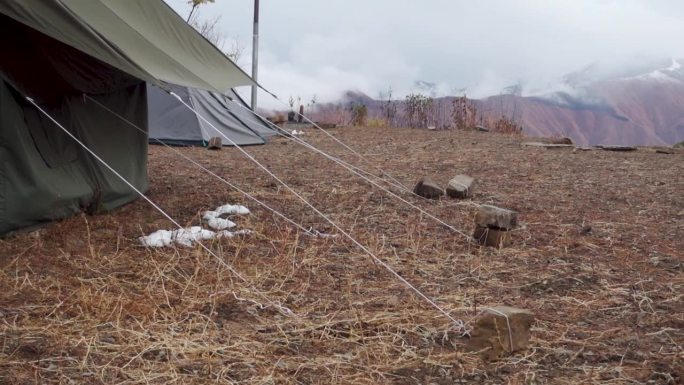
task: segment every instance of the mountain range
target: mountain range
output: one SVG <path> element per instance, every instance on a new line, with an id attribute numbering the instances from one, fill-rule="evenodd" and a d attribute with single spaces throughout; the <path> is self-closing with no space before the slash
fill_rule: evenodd
<path id="1" fill-rule="evenodd" d="M 672 59 L 650 65 L 619 71 L 607 71 L 599 65 L 592 65 L 574 73 L 566 75 L 553 91 L 525 93 L 523 86 L 518 84 L 505 89 L 502 94 L 472 101 L 484 118 L 504 115 L 513 119 L 522 125 L 525 133 L 534 136 L 561 136 L 571 138 L 576 144 L 585 145 L 609 144 L 630 145 L 671 145 L 684 140 L 684 69 L 679 60 Z M 368 105 L 370 116 L 381 116 L 382 103 L 360 93 L 348 92 L 344 98 L 343 103 L 356 102 Z M 449 119 L 450 113 L 442 111 L 435 114 L 434 126 L 447 127 L 450 123 Z M 434 98 L 434 103 L 438 110 L 450 107 L 454 97 L 446 96 Z M 417 82 L 417 92 L 430 96 L 434 84 L 427 82 Z"/>

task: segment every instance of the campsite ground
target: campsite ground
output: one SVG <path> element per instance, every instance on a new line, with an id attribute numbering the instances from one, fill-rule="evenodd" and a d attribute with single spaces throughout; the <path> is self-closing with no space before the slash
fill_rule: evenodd
<path id="1" fill-rule="evenodd" d="M 474 199 L 462 203 L 446 199 L 431 203 L 402 193 L 403 197 L 470 234 L 477 202 L 518 210 L 522 222 L 511 247 L 500 250 L 479 247 L 321 158 L 282 138 L 269 144 L 247 150 L 457 318 L 469 321 L 486 306 L 505 304 L 528 309 L 536 314 L 529 350 L 488 363 L 464 349 L 465 340 L 450 330 L 450 323 L 344 238 L 309 238 L 161 146 L 150 147 L 151 198 L 185 226 L 199 224 L 199 212 L 227 203 L 243 203 L 253 214 L 236 219 L 240 228 L 254 230 L 252 235 L 213 242 L 212 248 L 252 283 L 251 287 L 237 280 L 226 266 L 198 248 L 144 249 L 136 237 L 161 228 L 172 229 L 171 224 L 141 199 L 108 215 L 73 217 L 34 232 L 0 240 L 0 383 L 157 384 L 165 383 L 288 384 L 451 384 L 455 383 L 566 384 L 681 383 L 684 373 L 684 153 L 659 154 L 647 149 L 629 153 L 522 147 L 520 137 L 476 132 L 351 128 L 333 132 L 408 186 L 425 174 L 444 184 L 456 173 L 466 173 L 478 179 Z M 214 152 L 185 147 L 180 150 L 306 226 L 330 232 L 334 230 L 232 148 Z M 321 133 L 308 131 L 305 138 L 326 151 L 359 163 Z M 281 302 L 296 314 L 287 316 L 268 304 L 268 300 Z"/>

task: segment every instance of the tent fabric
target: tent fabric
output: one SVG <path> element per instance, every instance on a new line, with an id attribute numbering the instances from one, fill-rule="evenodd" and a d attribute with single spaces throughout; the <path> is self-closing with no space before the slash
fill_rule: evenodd
<path id="1" fill-rule="evenodd" d="M 81 148 L 58 127 L 27 102 L 19 91 L 3 79 L 0 83 L 0 235 L 19 229 L 62 218 L 84 211 L 93 212 L 112 209 L 138 198 L 137 194 Z M 147 138 L 134 128 L 123 126 L 115 120 L 102 119 L 102 111 L 91 103 L 84 103 L 82 98 L 72 96 L 64 98 L 60 106 L 50 108 L 49 113 L 54 117 L 137 188 L 144 191 L 148 188 L 146 164 L 147 160 Z M 104 95 L 94 96 L 97 100 L 143 128 L 146 124 L 145 91 L 144 83 Z"/>
<path id="2" fill-rule="evenodd" d="M 147 125 L 146 87 L 144 82 L 105 63 L 8 17 L 0 14 L 0 34 L 6 38 L 0 39 L 0 86 L 0 236 L 19 229 L 66 217 L 82 211 L 93 213 L 102 210 L 109 210 L 136 199 L 138 194 L 103 166 L 25 99 L 27 95 L 108 163 L 139 190 L 146 191 L 148 187 L 147 168 L 147 136 L 119 120 L 107 116 L 100 107 L 82 96 L 86 93 L 124 118 L 146 129 Z"/>
<path id="3" fill-rule="evenodd" d="M 227 107 L 237 119 L 246 124 L 261 137 L 266 138 L 274 136 L 278 134 L 272 127 L 272 125 L 254 113 L 244 100 L 239 95 L 233 88 L 224 94 L 235 102 L 227 102 Z M 235 105 L 235 103 L 241 104 L 239 106 Z"/>
<path id="4" fill-rule="evenodd" d="M 27 26 L 137 78 L 163 86 L 159 81 L 220 92 L 226 92 L 236 86 L 253 84 L 252 79 L 215 47 L 184 21 L 164 1 L 139 0 L 0 0 L 0 13 L 5 15 Z"/>
<path id="5" fill-rule="evenodd" d="M 266 143 L 266 138 L 275 134 L 266 124 L 248 109 L 240 107 L 219 94 L 207 91 L 179 86 L 171 86 L 172 91 L 199 114 L 201 118 L 175 98 L 164 91 L 148 83 L 149 129 L 150 143 L 155 143 L 159 141 L 169 144 L 182 145 L 204 145 L 213 137 L 221 137 L 223 145 L 229 145 L 233 144 L 216 131 L 217 129 L 237 145 L 253 145 Z"/>

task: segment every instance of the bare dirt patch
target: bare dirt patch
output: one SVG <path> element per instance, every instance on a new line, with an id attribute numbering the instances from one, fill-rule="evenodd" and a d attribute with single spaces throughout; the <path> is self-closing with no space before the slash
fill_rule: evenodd
<path id="1" fill-rule="evenodd" d="M 537 314 L 529 350 L 494 362 L 485 362 L 463 348 L 465 340 L 453 331 L 447 319 L 419 299 L 343 237 L 321 239 L 304 236 L 293 227 L 187 163 L 163 147 L 150 146 L 151 198 L 182 224 L 199 225 L 201 211 L 227 203 L 240 203 L 252 208 L 252 215 L 237 218 L 240 227 L 255 230 L 253 235 L 213 241 L 211 248 L 252 282 L 252 288 L 239 281 L 216 259 L 199 248 L 151 250 L 140 247 L 136 237 L 172 225 L 141 200 L 106 215 L 72 217 L 34 232 L 0 240 L 0 384 L 84 384 L 449 384 L 458 383 L 563 384 L 682 383 L 684 355 L 684 271 L 684 227 L 678 214 L 684 210 L 684 154 L 661 155 L 648 151 L 622 153 L 522 147 L 520 137 L 474 132 L 352 128 L 333 132 L 408 186 L 424 175 L 444 185 L 456 174 L 469 174 L 478 180 L 472 202 L 491 204 L 519 211 L 522 226 L 513 232 L 512 247 L 500 250 L 478 247 L 326 160 L 285 139 L 275 139 L 268 145 L 246 149 L 390 265 L 457 317 L 469 322 L 484 306 L 507 305 L 528 309 Z M 185 147 L 182 151 L 307 227 L 334 233 L 333 229 L 232 148 L 216 151 Z M 473 228 L 474 205 L 447 199 L 425 201 L 402 192 L 402 196 L 470 234 Z M 323 135 L 309 131 L 304 138 L 347 161 L 364 165 Z M 290 308 L 296 315 L 282 314 L 269 300 Z"/>

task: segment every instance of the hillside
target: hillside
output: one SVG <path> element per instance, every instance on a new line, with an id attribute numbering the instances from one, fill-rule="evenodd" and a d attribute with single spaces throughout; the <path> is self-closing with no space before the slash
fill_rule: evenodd
<path id="1" fill-rule="evenodd" d="M 526 134 L 536 136 L 568 136 L 578 144 L 586 145 L 609 144 L 634 145 L 672 145 L 684 140 L 684 70 L 677 60 L 623 72 L 606 74 L 597 67 L 593 66 L 566 76 L 560 87 L 562 91 L 538 93 L 533 96 L 525 96 L 521 86 L 509 88 L 510 93 L 472 101 L 484 118 L 513 117 L 523 126 Z M 451 116 L 453 97 L 439 97 L 434 100 L 434 110 L 429 124 L 438 127 L 448 127 L 452 125 Z M 369 105 L 370 116 L 382 116 L 382 103 L 358 92 L 348 92 L 340 102 L 345 105 L 353 102 Z M 403 115 L 404 103 L 400 99 L 397 103 L 398 108 L 397 125 L 407 125 L 407 120 Z M 417 91 L 430 96 L 430 91 L 422 82 Z"/>
<path id="2" fill-rule="evenodd" d="M 645 148 L 635 152 L 579 151 L 521 146 L 522 137 L 456 130 L 436 131 L 357 127 L 332 132 L 407 185 L 428 174 L 442 185 L 456 174 L 466 173 L 477 179 L 473 199 L 462 202 L 446 199 L 429 202 L 401 192 L 401 197 L 470 234 L 477 204 L 491 204 L 519 211 L 521 224 L 513 233 L 511 247 L 499 250 L 474 244 L 322 158 L 283 138 L 274 138 L 269 145 L 246 149 L 456 318 L 470 323 L 486 307 L 504 304 L 530 310 L 536 315 L 528 349 L 488 362 L 464 348 L 469 340 L 455 333 L 452 324 L 344 237 L 313 239 L 159 145 L 149 147 L 150 198 L 184 226 L 198 224 L 202 211 L 229 203 L 246 205 L 253 213 L 232 219 L 252 234 L 208 242 L 218 259 L 197 247 L 145 249 L 137 237 L 174 226 L 142 199 L 108 214 L 70 218 L 35 231 L 0 240 L 0 384 L 388 384 L 401 385 L 473 383 L 494 384 L 676 384 L 684 378 L 682 294 L 684 290 L 683 230 L 684 152 L 665 155 Z M 178 149 L 306 227 L 330 233 L 337 232 L 235 150 Z M 302 136 L 319 148 L 378 173 L 319 132 L 309 130 Z M 274 303 L 288 307 L 293 313 L 280 312 Z M 228 266 L 251 283 L 243 283 Z"/>

